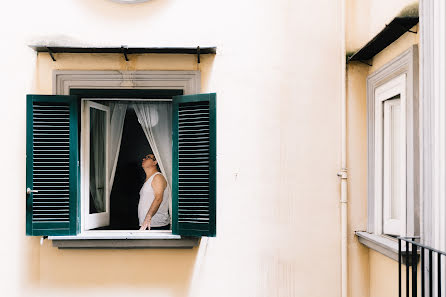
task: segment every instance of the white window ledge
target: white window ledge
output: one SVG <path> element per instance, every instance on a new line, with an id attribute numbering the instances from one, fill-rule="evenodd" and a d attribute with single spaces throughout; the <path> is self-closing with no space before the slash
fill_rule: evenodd
<path id="1" fill-rule="evenodd" d="M 86 231 L 80 234 L 73 236 L 49 236 L 48 239 L 52 240 L 53 246 L 60 248 L 58 249 L 79 248 L 135 248 L 192 248 L 198 245 L 200 238 L 190 237 L 182 237 L 178 235 L 174 235 L 169 231 L 125 231 L 112 231 L 105 230 L 101 231 Z"/>
<path id="2" fill-rule="evenodd" d="M 384 236 L 373 234 L 366 232 L 356 231 L 355 233 L 358 238 L 359 242 L 368 247 L 398 262 L 398 241 L 389 238 Z"/>

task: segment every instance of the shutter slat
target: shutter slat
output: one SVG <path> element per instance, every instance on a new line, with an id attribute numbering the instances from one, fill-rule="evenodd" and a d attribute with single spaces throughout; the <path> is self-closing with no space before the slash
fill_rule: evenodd
<path id="1" fill-rule="evenodd" d="M 209 118 L 206 113 L 197 113 L 195 114 L 187 114 L 179 115 L 178 120 L 179 124 L 180 123 L 191 120 L 205 120 L 209 119 Z"/>
<path id="2" fill-rule="evenodd" d="M 27 158 L 27 187 L 39 191 L 28 195 L 27 200 L 27 235 L 74 235 L 76 231 L 77 180 L 77 145 L 78 125 L 77 120 L 78 98 L 74 96 L 58 96 L 28 95 Z"/>
<path id="3" fill-rule="evenodd" d="M 179 110 L 180 117 L 181 115 L 190 114 L 188 115 L 192 114 L 196 115 L 197 114 L 206 114 L 209 110 L 205 108 L 188 108 L 183 106 L 181 110 Z"/>
<path id="4" fill-rule="evenodd" d="M 209 132 L 209 129 L 205 128 L 201 127 L 203 128 L 192 129 L 188 128 L 190 129 L 183 129 L 182 131 L 183 135 L 182 136 L 185 134 L 190 134 L 190 133 L 194 134 L 198 133 Z"/>

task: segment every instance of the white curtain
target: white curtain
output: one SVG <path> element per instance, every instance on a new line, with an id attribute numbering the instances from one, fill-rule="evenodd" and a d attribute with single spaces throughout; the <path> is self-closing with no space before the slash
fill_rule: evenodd
<path id="1" fill-rule="evenodd" d="M 108 167 L 109 185 L 109 190 L 111 194 L 111 192 L 115 175 L 120 149 L 125 117 L 128 104 L 126 103 L 118 103 L 112 102 L 109 104 L 110 110 L 110 128 L 109 151 Z"/>
<path id="2" fill-rule="evenodd" d="M 133 104 L 139 123 L 140 123 L 159 165 L 161 171 L 166 178 L 168 183 L 167 188 L 169 192 L 169 210 L 172 215 L 172 201 L 171 196 L 172 174 L 172 104 L 169 102 L 146 102 L 144 103 L 137 103 Z"/>

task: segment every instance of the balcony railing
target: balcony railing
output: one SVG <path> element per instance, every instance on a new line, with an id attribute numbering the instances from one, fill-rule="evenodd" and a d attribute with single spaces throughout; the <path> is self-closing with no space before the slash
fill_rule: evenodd
<path id="1" fill-rule="evenodd" d="M 419 238 L 417 237 L 398 237 L 398 262 L 399 266 L 398 270 L 399 292 L 399 297 L 402 297 L 402 266 L 405 265 L 405 293 L 406 297 L 417 297 L 419 293 L 423 297 L 427 296 L 431 297 L 436 296 L 440 297 L 441 295 L 443 285 L 442 280 L 442 259 L 446 254 L 445 252 L 426 246 L 418 242 Z M 420 283 L 418 281 L 418 262 L 421 257 L 420 270 L 420 275 L 421 279 Z M 417 285 L 420 284 L 420 290 Z M 434 288 L 434 280 L 435 284 L 436 288 Z"/>

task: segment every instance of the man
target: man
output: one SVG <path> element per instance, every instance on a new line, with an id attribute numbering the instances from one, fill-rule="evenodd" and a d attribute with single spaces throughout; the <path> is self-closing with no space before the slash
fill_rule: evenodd
<path id="1" fill-rule="evenodd" d="M 138 230 L 170 230 L 170 219 L 168 211 L 168 194 L 166 190 L 167 184 L 166 180 L 162 174 L 158 171 L 157 166 L 158 162 L 153 154 L 149 154 L 142 159 L 142 167 L 146 175 L 145 181 L 140 191 L 140 198 L 138 208 L 138 214 L 140 229 Z"/>

